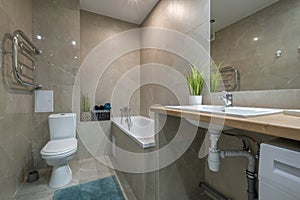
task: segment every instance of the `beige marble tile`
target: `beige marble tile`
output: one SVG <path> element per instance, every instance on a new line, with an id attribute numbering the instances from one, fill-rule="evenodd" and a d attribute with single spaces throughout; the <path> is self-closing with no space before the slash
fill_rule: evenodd
<path id="1" fill-rule="evenodd" d="M 295 105 L 294 109 L 300 109 L 300 90 L 296 90 L 295 93 Z"/>
<path id="2" fill-rule="evenodd" d="M 173 29 L 181 32 L 186 33 L 193 29 L 199 25 L 207 21 L 209 13 L 209 5 L 208 1 L 204 0 L 188 1 L 169 0 L 167 1 L 160 1 L 153 11 L 150 14 L 142 24 L 143 27 L 150 26 L 160 27 Z"/>
<path id="3" fill-rule="evenodd" d="M 97 45 L 106 39 L 116 34 L 130 29 L 136 28 L 138 27 L 137 25 L 126 22 L 108 17 L 90 12 L 81 10 L 80 13 L 81 39 L 81 55 L 82 61 L 83 61 L 92 49 Z"/>
<path id="4" fill-rule="evenodd" d="M 236 67 L 239 71 L 241 76 L 241 91 L 254 90 L 296 89 L 300 89 L 299 73 L 300 75 L 299 62 L 297 47 L 300 41 L 296 35 L 300 35 L 297 20 L 299 17 L 300 1 L 279 1 L 274 4 L 247 17 L 221 30 L 216 33 L 216 38 L 211 44 L 211 57 L 216 62 Z M 283 53 L 280 58 L 276 58 L 275 52 L 280 49 Z M 258 41 L 253 41 L 253 37 L 258 37 Z"/>
<path id="5" fill-rule="evenodd" d="M 132 114 L 138 114 L 140 101 L 139 95 L 132 95 L 128 98 L 122 97 L 116 91 L 120 87 L 124 87 L 124 91 L 131 88 L 134 88 L 134 84 L 135 85 L 139 86 L 140 78 L 138 73 L 136 77 L 130 77 L 130 70 L 140 65 L 140 54 L 139 50 L 127 54 L 119 58 L 115 61 L 109 66 L 107 68 L 104 73 L 99 79 L 98 85 L 96 93 L 96 100 L 97 104 L 103 104 L 107 102 L 114 102 L 114 98 L 118 98 L 123 103 L 122 107 L 123 106 L 131 104 L 132 108 Z M 119 110 L 115 103 L 113 109 Z M 123 84 L 120 83 L 121 80 Z"/>
<path id="6" fill-rule="evenodd" d="M 135 94 L 130 95 L 130 98 L 120 97 L 121 96 L 115 97 L 113 96 L 115 89 L 120 86 L 116 85 L 122 78 L 127 77 L 126 73 L 127 73 L 133 68 L 140 65 L 140 54 L 139 49 L 128 53 L 117 58 L 108 66 L 100 66 L 103 68 L 104 72 L 97 82 L 94 84 L 97 84 L 97 89 L 95 95 L 95 100 L 96 104 L 103 104 L 107 102 L 113 102 L 112 98 L 116 98 L 121 101 L 125 105 L 130 105 L 132 108 L 132 115 L 139 114 L 140 107 L 139 90 L 137 90 Z M 123 32 L 131 29 L 138 28 L 138 26 L 134 24 L 128 23 L 123 21 L 100 15 L 85 11 L 81 11 L 80 21 L 81 25 L 81 53 L 82 61 L 86 58 L 93 49 L 102 42 L 113 37 Z M 122 85 L 126 89 L 130 88 L 130 79 Z M 116 102 L 113 106 L 114 109 L 119 110 L 117 103 Z M 82 81 L 88 81 L 89 77 L 85 77 Z M 82 93 L 87 93 L 90 91 L 84 91 L 82 87 Z M 139 77 L 134 77 L 137 78 L 137 82 Z"/>
<path id="7" fill-rule="evenodd" d="M 142 25 L 143 28 L 151 27 L 166 28 L 181 32 L 192 38 L 206 49 L 209 50 L 209 41 L 206 39 L 209 38 L 209 31 L 207 28 L 209 25 L 209 1 L 195 0 L 197 1 L 181 1 L 172 0 L 168 1 L 160 1 L 153 11 L 149 15 Z M 187 88 L 186 81 L 179 81 L 179 79 L 170 77 L 171 73 L 161 71 L 160 68 L 154 69 L 150 71 L 142 68 L 141 71 L 141 80 L 145 82 L 145 80 L 155 77 L 155 80 L 159 79 L 158 84 L 143 85 L 141 89 L 141 115 L 149 116 L 149 109 L 153 104 L 167 105 L 178 104 L 178 99 L 177 95 L 182 98 L 189 95 L 185 92 L 179 92 L 175 96 L 173 91 L 168 90 L 172 87 L 167 88 L 161 85 L 160 84 L 169 78 L 173 86 L 180 89 L 180 91 L 185 91 Z M 164 51 L 157 49 L 143 49 L 141 52 L 141 64 L 153 63 L 157 63 L 165 65 L 178 72 L 184 77 L 189 68 L 189 64 L 195 64 L 193 63 L 188 63 L 185 58 L 183 58 L 170 52 Z M 182 103 L 188 103 L 188 97 L 180 101 Z M 143 35 L 145 40 L 151 40 L 151 38 Z M 180 41 L 174 41 L 174 43 L 180 44 Z M 153 40 L 157 40 L 157 37 L 153 37 Z M 182 48 L 185 44 L 181 44 Z M 191 52 L 192 54 L 196 52 Z"/>
<path id="8" fill-rule="evenodd" d="M 152 63 L 156 63 L 167 66 L 163 67 L 158 65 L 146 65 L 142 66 L 141 71 L 141 114 L 145 116 L 149 116 L 149 109 L 153 104 L 167 105 L 178 104 L 180 99 L 178 98 L 188 96 L 186 82 L 183 75 L 187 72 L 189 65 L 187 61 L 180 57 L 176 55 L 169 52 L 164 51 L 155 49 L 143 49 L 141 52 L 141 60 L 142 64 Z M 185 100 L 181 100 L 181 103 L 187 103 L 188 97 L 186 97 Z M 174 88 L 176 90 L 176 96 Z"/>
<path id="9" fill-rule="evenodd" d="M 40 174 L 40 178 L 38 181 L 31 183 L 24 182 L 17 192 L 15 197 L 17 198 L 15 199 L 22 199 L 26 200 L 33 199 L 39 199 L 47 197 L 52 194 L 53 194 L 55 190 L 50 188 L 48 185 L 49 179 L 50 179 L 51 169 L 49 168 L 41 170 L 40 169 L 39 176 Z"/>
<path id="10" fill-rule="evenodd" d="M 207 52 L 209 55 L 210 49 L 210 36 L 209 38 L 210 32 L 210 24 L 209 22 L 205 22 L 194 29 L 187 33 L 187 35 L 194 39 L 197 43 L 203 47 Z"/>
<path id="11" fill-rule="evenodd" d="M 58 113 L 63 112 L 71 112 L 72 104 L 72 93 L 75 76 L 80 65 L 80 31 L 79 0 L 72 1 L 68 0 L 58 1 L 53 1 L 49 0 L 43 1 L 33 0 L 33 4 L 32 8 L 33 12 L 33 28 L 34 42 L 42 49 L 43 53 L 37 62 L 36 81 L 43 85 L 43 89 L 52 90 L 54 91 L 54 112 Z M 47 166 L 45 162 L 41 157 L 39 152 L 45 144 L 49 141 L 48 120 L 48 115 L 51 113 L 40 114 L 42 113 L 33 113 L 33 125 L 32 134 L 34 158 L 36 164 L 36 168 L 42 168 Z M 42 40 L 35 39 L 37 34 L 42 36 Z M 72 45 L 72 41 L 76 41 L 76 45 Z"/>
<path id="12" fill-rule="evenodd" d="M 106 167 L 93 158 L 78 160 L 74 160 L 69 163 L 73 174 L 73 177 L 70 183 L 63 187 L 64 188 L 98 179 L 114 175 L 116 175 L 114 171 Z M 40 178 L 38 181 L 31 183 L 24 182 L 16 194 L 15 199 L 18 200 L 48 200 L 52 199 L 55 189 L 50 188 L 48 185 L 51 173 L 51 168 L 45 168 L 40 170 L 39 169 L 40 174 Z M 120 185 L 122 191 L 124 191 L 122 183 Z M 129 188 L 129 185 L 124 185 L 124 188 Z M 119 180 L 117 176 L 117 180 Z"/>
<path id="13" fill-rule="evenodd" d="M 299 109 L 299 89 L 293 90 L 295 89 L 290 89 L 288 90 L 273 90 L 251 91 L 247 91 L 233 92 L 233 106 L 259 107 L 289 109 Z M 212 93 L 210 97 L 206 96 L 205 99 L 205 104 L 209 104 L 211 103 L 219 105 L 223 105 L 222 101 L 218 100 L 218 96 L 220 95 L 224 95 L 225 94 L 220 92 L 218 93 Z"/>
<path id="14" fill-rule="evenodd" d="M 199 130 L 199 136 L 195 137 L 195 142 L 180 158 L 170 165 L 157 171 L 141 174 L 120 172 L 116 172 L 122 175 L 130 186 L 137 199 L 189 199 L 199 197 L 203 191 L 198 188 L 199 182 L 204 180 L 204 167 L 205 159 L 198 159 L 198 153 L 201 143 L 204 137 L 203 131 Z M 167 123 L 162 123 L 157 126 L 163 126 L 163 130 L 159 134 L 159 144 L 156 145 L 161 148 L 170 142 L 174 137 L 178 129 L 177 123 L 179 123 L 180 119 L 172 117 L 168 117 Z M 119 147 L 132 152 L 142 152 L 141 148 L 124 135 L 122 138 L 122 133 L 117 130 L 115 130 L 113 125 L 112 131 L 116 139 L 116 143 Z M 185 120 L 184 125 L 186 131 L 189 132 L 195 128 Z M 118 156 L 115 157 L 118 161 Z M 150 148 L 148 151 L 152 151 Z"/>
<path id="15" fill-rule="evenodd" d="M 14 84 L 16 81 L 10 73 L 12 70 L 12 65 L 9 53 L 5 56 L 0 57 L 1 68 L 0 81 L 1 81 L 0 88 L 0 133 L 1 137 L 0 146 L 0 199 L 12 199 L 15 192 L 20 186 L 20 185 L 27 173 L 29 168 L 30 155 L 31 147 L 30 148 L 31 140 L 32 116 L 32 105 L 33 101 L 32 96 L 32 92 L 23 87 L 18 84 Z M 32 4 L 31 0 L 26 0 L 22 1 L 14 0 L 10 1 L 0 0 L 0 35 L 2 36 L 6 33 L 12 33 L 18 29 L 23 30 L 31 39 L 32 27 Z M 5 50 L 10 51 L 11 41 L 6 41 Z M 1 38 L 0 45 L 2 48 L 2 40 Z M 24 89 L 22 90 L 15 90 L 17 89 Z"/>

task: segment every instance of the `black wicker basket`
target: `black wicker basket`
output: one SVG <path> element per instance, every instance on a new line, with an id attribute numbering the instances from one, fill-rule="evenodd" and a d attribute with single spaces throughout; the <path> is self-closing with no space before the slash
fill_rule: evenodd
<path id="1" fill-rule="evenodd" d="M 93 110 L 92 113 L 92 117 L 94 121 L 99 121 L 110 120 L 110 111 L 108 110 Z"/>

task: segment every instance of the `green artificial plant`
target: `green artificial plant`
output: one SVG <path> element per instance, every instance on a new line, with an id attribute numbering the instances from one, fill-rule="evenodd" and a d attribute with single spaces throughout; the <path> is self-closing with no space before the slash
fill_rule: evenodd
<path id="1" fill-rule="evenodd" d="M 84 96 L 83 97 L 83 112 L 90 112 L 90 102 L 88 97 Z"/>
<path id="2" fill-rule="evenodd" d="M 188 73 L 186 77 L 188 86 L 189 87 L 190 95 L 193 96 L 197 96 L 201 95 L 201 93 L 203 86 L 204 82 L 203 75 L 201 72 L 200 73 L 197 67 L 193 65 Z"/>
<path id="3" fill-rule="evenodd" d="M 213 63 L 211 64 L 210 81 L 210 91 L 212 92 L 216 92 L 218 90 L 220 83 L 220 82 L 222 78 L 220 71 L 222 69 L 223 65 L 222 63 L 217 64 L 215 68 L 213 69 L 212 70 Z"/>

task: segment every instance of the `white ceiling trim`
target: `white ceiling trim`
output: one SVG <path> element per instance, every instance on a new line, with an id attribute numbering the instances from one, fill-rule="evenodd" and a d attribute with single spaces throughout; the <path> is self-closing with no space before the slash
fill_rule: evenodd
<path id="1" fill-rule="evenodd" d="M 84 10 L 102 15 L 114 18 L 136 24 L 140 25 L 145 19 L 155 6 L 159 0 L 80 0 L 80 7 L 83 11 Z"/>
<path id="2" fill-rule="evenodd" d="M 211 0 L 211 19 L 215 19 L 215 24 L 214 22 L 211 26 L 213 32 L 216 32 L 242 19 L 257 12 L 258 11 L 271 5 L 279 1 L 280 0 Z"/>

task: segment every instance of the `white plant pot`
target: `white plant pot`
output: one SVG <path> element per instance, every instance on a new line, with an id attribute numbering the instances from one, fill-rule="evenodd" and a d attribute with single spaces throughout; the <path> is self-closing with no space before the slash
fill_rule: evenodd
<path id="1" fill-rule="evenodd" d="M 199 96 L 189 96 L 189 104 L 192 105 L 201 105 L 202 103 L 202 95 L 197 95 Z"/>

